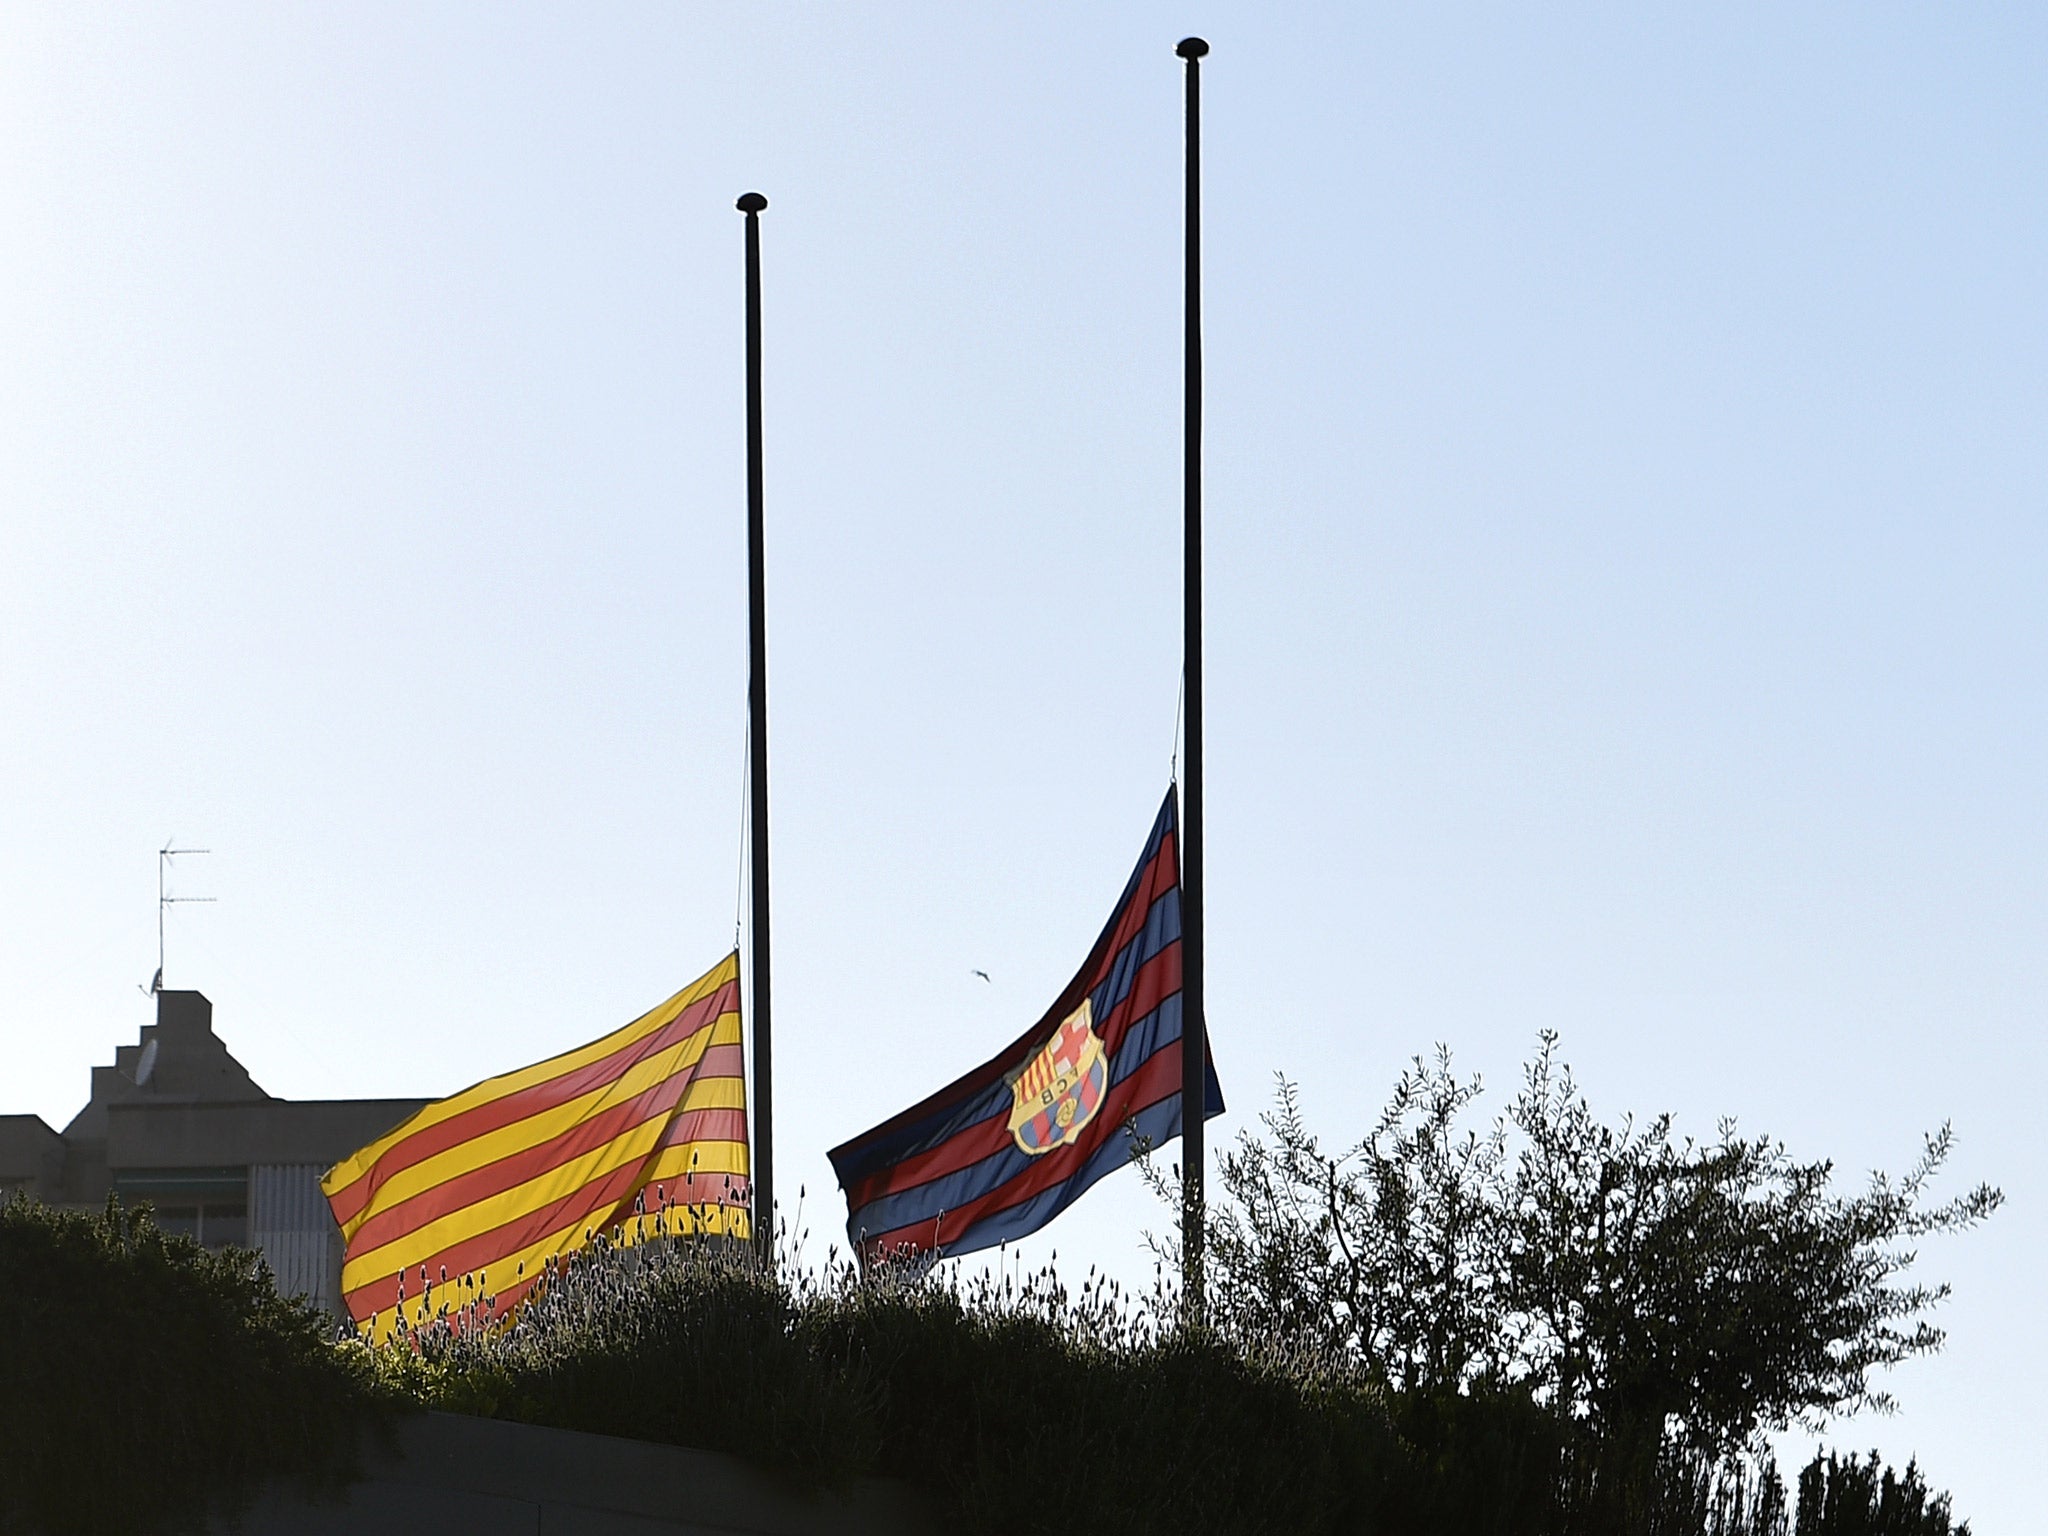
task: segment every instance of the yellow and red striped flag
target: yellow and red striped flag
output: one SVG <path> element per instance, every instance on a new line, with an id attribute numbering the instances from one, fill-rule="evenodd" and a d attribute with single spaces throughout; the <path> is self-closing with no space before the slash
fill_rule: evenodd
<path id="1" fill-rule="evenodd" d="M 380 1339 L 391 1335 L 401 1311 L 412 1327 L 492 1294 L 492 1318 L 506 1317 L 552 1261 L 619 1227 L 627 1242 L 656 1231 L 749 1234 L 750 1188 L 737 952 L 654 1010 L 589 1045 L 479 1084 L 420 1110 L 400 1127 L 331 1169 L 322 1183 L 346 1243 L 341 1291 L 348 1314 Z"/>

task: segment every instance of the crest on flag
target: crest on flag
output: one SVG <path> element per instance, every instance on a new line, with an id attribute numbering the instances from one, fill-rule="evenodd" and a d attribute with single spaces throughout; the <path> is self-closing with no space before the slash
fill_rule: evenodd
<path id="1" fill-rule="evenodd" d="M 1037 1156 L 1073 1142 L 1101 1108 L 1108 1082 L 1108 1063 L 1104 1043 L 1093 1029 L 1092 1000 L 1085 998 L 1048 1041 L 1010 1079 L 1013 1101 L 1008 1125 L 1017 1144 L 1026 1154 Z"/>

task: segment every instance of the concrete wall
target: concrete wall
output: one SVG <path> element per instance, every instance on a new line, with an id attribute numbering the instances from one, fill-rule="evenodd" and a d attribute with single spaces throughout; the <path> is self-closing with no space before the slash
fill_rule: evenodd
<path id="1" fill-rule="evenodd" d="M 401 1422 L 396 1451 L 378 1451 L 367 1458 L 365 1478 L 350 1488 L 342 1504 L 318 1504 L 287 1489 L 270 1489 L 238 1523 L 213 1522 L 213 1536 L 402 1536 L 742 1536 L 934 1536 L 944 1528 L 916 1493 L 898 1485 L 872 1482 L 820 1497 L 801 1496 L 733 1458 L 707 1452 L 435 1412 Z"/>
<path id="2" fill-rule="evenodd" d="M 0 1115 L 0 1198 L 13 1191 L 48 1199 L 55 1195 L 62 1176 L 65 1148 L 62 1138 L 36 1115 Z"/>
<path id="3" fill-rule="evenodd" d="M 259 1163 L 317 1163 L 324 1169 L 397 1126 L 427 1102 L 418 1099 L 331 1101 L 179 1102 L 140 1098 L 108 1106 L 107 1162 L 114 1168 L 148 1168 L 246 1166 Z"/>

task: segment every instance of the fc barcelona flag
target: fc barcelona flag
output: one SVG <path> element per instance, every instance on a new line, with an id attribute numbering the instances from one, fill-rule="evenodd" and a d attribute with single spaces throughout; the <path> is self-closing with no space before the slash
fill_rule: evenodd
<path id="1" fill-rule="evenodd" d="M 848 1234 L 861 1257 L 963 1254 L 1021 1237 L 1042 1227 L 1098 1180 L 1130 1160 L 1135 1143 L 1156 1147 L 1182 1132 L 1182 946 L 1175 793 L 1170 789 L 1132 876 L 1086 962 L 1043 1018 L 998 1056 L 912 1108 L 829 1153 L 849 1207 Z M 1224 1110 L 1213 1067 L 1206 1077 L 1205 1119 Z"/>

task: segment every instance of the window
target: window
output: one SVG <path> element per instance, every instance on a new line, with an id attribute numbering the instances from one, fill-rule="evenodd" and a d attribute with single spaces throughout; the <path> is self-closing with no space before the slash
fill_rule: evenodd
<path id="1" fill-rule="evenodd" d="M 163 1230 L 188 1236 L 210 1248 L 248 1244 L 246 1168 L 226 1169 L 179 1169 L 117 1170 L 112 1177 L 113 1190 L 128 1208 L 147 1202 L 154 1207 L 156 1223 Z"/>
<path id="2" fill-rule="evenodd" d="M 198 1240 L 207 1247 L 246 1246 L 248 1241 L 246 1207 L 244 1203 L 210 1203 L 201 1207 Z"/>
<path id="3" fill-rule="evenodd" d="M 199 1236 L 199 1207 L 195 1205 L 162 1204 L 154 1206 L 153 1215 L 157 1226 L 165 1232 L 195 1238 Z M 124 1204 L 141 1202 L 124 1200 Z"/>

